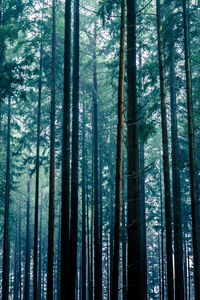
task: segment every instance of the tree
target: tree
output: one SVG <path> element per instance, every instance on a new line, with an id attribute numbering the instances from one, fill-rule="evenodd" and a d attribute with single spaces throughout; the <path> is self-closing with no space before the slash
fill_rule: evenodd
<path id="1" fill-rule="evenodd" d="M 51 70 L 51 123 L 50 127 L 51 131 L 50 136 L 50 163 L 49 186 L 49 214 L 48 237 L 48 262 L 47 285 L 47 300 L 53 300 L 53 291 L 54 293 L 53 282 L 54 248 L 54 213 L 55 207 L 54 209 L 55 187 L 55 61 L 56 39 L 56 23 L 55 0 L 52 0 L 52 47 Z"/>
<path id="2" fill-rule="evenodd" d="M 191 77 L 190 57 L 189 48 L 189 36 L 188 25 L 189 27 L 188 21 L 186 5 L 186 0 L 183 0 L 183 15 L 184 37 L 185 64 L 186 83 L 187 103 L 187 115 L 188 129 L 189 151 L 190 173 L 190 185 L 191 201 L 192 223 L 192 236 L 193 246 L 194 268 L 195 295 L 195 299 L 200 299 L 200 246 L 199 238 L 198 215 L 198 207 L 196 191 L 196 180 L 195 157 L 195 142 L 194 135 L 193 112 L 192 94 Z"/>
<path id="3" fill-rule="evenodd" d="M 71 207 L 70 240 L 70 248 L 71 254 L 70 252 L 71 260 L 71 293 L 71 299 L 76 299 L 76 288 L 77 266 L 77 249 L 78 227 L 78 176 L 79 144 L 79 0 L 74 3 L 74 31 L 73 54 L 73 86 L 72 109 L 73 114 L 72 119 L 72 154 L 71 177 Z"/>
<path id="4" fill-rule="evenodd" d="M 10 109 L 11 111 L 11 100 L 9 95 L 8 102 L 8 118 L 7 141 L 7 147 L 6 174 L 6 184 L 5 203 L 4 222 L 4 226 L 3 247 L 3 264 L 2 285 L 2 299 L 4 300 L 8 300 L 9 296 L 9 271 L 10 257 L 9 259 L 10 254 L 9 235 L 9 217 L 10 197 L 10 130 L 11 114 Z"/>
<path id="5" fill-rule="evenodd" d="M 138 168 L 138 147 L 137 124 L 137 103 L 136 80 L 136 0 L 128 0 L 127 3 L 127 190 L 128 212 L 127 228 L 128 230 L 128 290 L 127 299 L 132 299 L 133 294 L 135 298 L 140 299 L 141 291 L 142 287 L 140 283 L 140 271 L 141 273 L 140 262 L 142 258 L 140 256 L 140 221 L 139 186 L 138 175 L 139 177 Z"/>
<path id="6" fill-rule="evenodd" d="M 37 135 L 36 156 L 36 164 L 35 168 L 36 172 L 35 191 L 35 214 L 34 235 L 34 254 L 33 275 L 34 279 L 33 280 L 34 284 L 33 295 L 34 300 L 38 299 L 37 298 L 37 289 L 38 273 L 37 269 L 38 261 L 38 213 L 39 193 L 39 168 L 40 160 L 39 162 L 40 156 L 40 128 L 41 108 L 41 103 L 42 83 L 42 75 L 43 55 L 43 47 L 41 42 L 40 47 L 40 65 L 38 83 L 38 102 L 37 123 Z"/>
<path id="7" fill-rule="evenodd" d="M 124 65 L 125 43 L 125 1 L 123 0 L 121 2 L 121 16 L 120 39 L 120 53 L 119 66 L 118 89 L 118 116 L 117 139 L 116 169 L 115 188 L 115 214 L 114 237 L 114 253 L 113 258 L 112 291 L 112 299 L 118 299 L 118 284 L 119 274 L 120 238 L 121 214 L 121 209 L 122 203 L 121 196 L 122 174 L 122 153 L 123 131 L 123 95 L 124 73 Z"/>
<path id="8" fill-rule="evenodd" d="M 166 242 L 167 264 L 167 276 L 168 298 L 169 300 L 173 300 L 174 296 L 173 287 L 173 273 L 172 250 L 172 228 L 171 205 L 170 179 L 169 161 L 168 144 L 167 122 L 166 109 L 166 90 L 165 71 L 164 52 L 163 43 L 162 26 L 161 21 L 160 0 L 156 1 L 157 22 L 158 44 L 159 71 L 160 81 L 160 88 L 161 110 L 161 118 L 162 136 L 163 158 L 164 187 L 165 189 L 165 208 L 166 230 Z"/>
<path id="9" fill-rule="evenodd" d="M 70 153 L 70 72 L 71 34 L 71 0 L 65 2 L 65 31 L 64 54 L 64 89 L 63 112 L 62 139 L 62 195 L 61 218 L 61 281 L 61 298 L 65 299 L 69 295 L 70 287 L 70 279 L 69 266 L 70 262 L 69 258 L 70 254 L 69 243 L 70 236 L 69 227 L 69 175 Z"/>

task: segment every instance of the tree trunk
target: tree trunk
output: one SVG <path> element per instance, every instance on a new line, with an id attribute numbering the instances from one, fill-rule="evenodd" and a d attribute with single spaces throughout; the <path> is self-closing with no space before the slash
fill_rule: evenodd
<path id="1" fill-rule="evenodd" d="M 39 234 L 39 240 L 38 263 L 38 295 L 37 300 L 41 300 L 42 298 L 42 221 L 43 217 L 42 213 L 43 209 L 42 205 L 43 201 L 43 189 L 42 187 L 41 193 L 40 210 L 40 217 Z"/>
<path id="2" fill-rule="evenodd" d="M 141 249 L 140 236 L 140 214 L 139 191 L 138 168 L 138 147 L 137 124 L 137 103 L 136 80 L 136 0 L 128 0 L 127 3 L 127 91 L 128 89 L 127 98 L 127 190 L 128 212 L 128 222 L 127 226 L 128 230 L 128 293 L 127 298 L 130 299 L 134 298 L 139 300 L 143 289 L 140 283 L 140 277 L 141 267 L 140 265 L 142 257 L 140 258 Z"/>
<path id="3" fill-rule="evenodd" d="M 27 177 L 27 205 L 26 224 L 26 240 L 25 265 L 24 285 L 24 300 L 29 300 L 30 298 L 30 258 L 30 218 L 30 172 L 28 168 Z"/>
<path id="4" fill-rule="evenodd" d="M 193 246 L 194 268 L 194 272 L 195 294 L 195 299 L 198 300 L 200 299 L 200 247 L 199 238 L 198 215 L 198 205 L 196 191 L 196 181 L 195 158 L 195 144 L 194 129 L 193 110 L 192 91 L 191 80 L 192 82 L 190 64 L 189 41 L 188 22 L 187 15 L 186 0 L 183 0 L 183 15 L 184 37 L 185 63 L 186 82 L 187 102 L 187 108 L 188 130 L 189 150 L 190 172 L 190 185 L 191 199 L 192 221 L 192 238 Z"/>
<path id="5" fill-rule="evenodd" d="M 86 164 L 85 137 L 85 102 L 83 102 L 83 106 L 82 123 L 82 300 L 86 300 L 86 208 L 85 204 L 86 184 L 86 178 L 85 180 L 86 174 Z"/>
<path id="6" fill-rule="evenodd" d="M 169 47 L 170 67 L 170 92 L 171 114 L 171 126 L 172 160 L 172 170 L 173 192 L 173 205 L 174 227 L 174 246 L 175 254 L 174 252 L 175 266 L 175 300 L 184 300 L 184 285 L 183 262 L 183 253 L 182 230 L 182 223 L 181 200 L 180 175 L 178 159 L 179 155 L 179 147 L 178 134 L 176 100 L 176 90 L 175 86 L 176 82 L 175 70 L 174 61 L 174 41 L 172 36 Z"/>
<path id="7" fill-rule="evenodd" d="M 160 299 L 164 300 L 165 298 L 165 292 L 164 275 L 164 234 L 163 217 L 163 204 L 162 187 L 162 177 L 161 172 L 162 166 L 161 157 L 160 159 L 160 170 L 159 174 L 160 176 L 159 180 L 160 188 L 160 205 L 161 223 L 161 261 L 162 279 L 162 298 Z"/>
<path id="8" fill-rule="evenodd" d="M 53 281 L 54 249 L 54 217 L 55 203 L 54 205 L 55 197 L 55 62 L 56 40 L 56 23 L 55 0 L 52 0 L 52 46 L 51 69 L 51 98 L 50 129 L 50 161 L 49 184 L 49 209 L 48 232 L 48 251 L 47 274 L 47 300 L 53 300 L 53 294 L 54 290 L 53 286 L 54 280 Z"/>
<path id="9" fill-rule="evenodd" d="M 33 291 L 33 300 L 37 300 L 37 290 L 38 270 L 37 272 L 38 264 L 38 212 L 39 192 L 39 158 L 40 152 L 39 154 L 40 146 L 40 127 L 41 107 L 41 102 L 42 82 L 42 74 L 43 54 L 43 48 L 41 43 L 40 48 L 40 68 L 39 72 L 38 91 L 38 102 L 37 123 L 37 135 L 36 156 L 36 172 L 35 193 L 35 215 L 34 236 L 34 252 L 33 273 L 33 286 L 34 284 Z"/>
<path id="10" fill-rule="evenodd" d="M 62 149 L 62 196 L 61 219 L 61 299 L 65 299 L 69 296 L 70 292 L 70 270 L 69 266 L 70 260 L 69 235 L 69 198 L 70 192 L 69 183 L 70 173 L 69 169 L 70 161 L 70 70 L 71 36 L 71 0 L 65 0 L 65 31 L 64 54 L 64 89 L 63 112 L 63 126 Z"/>
<path id="11" fill-rule="evenodd" d="M 122 165 L 122 204 L 122 277 L 123 295 L 123 300 L 126 300 L 127 298 L 127 254 L 126 237 L 126 220 L 125 209 L 126 211 L 125 202 L 125 177 L 124 162 Z"/>
<path id="12" fill-rule="evenodd" d="M 160 87 L 161 109 L 161 116 L 162 136 L 163 158 L 164 185 L 165 191 L 165 207 L 166 229 L 166 243 L 167 265 L 167 278 L 168 296 L 168 300 L 174 300 L 173 281 L 173 272 L 172 249 L 172 227 L 171 204 L 170 181 L 169 159 L 168 146 L 167 120 L 166 111 L 166 90 L 165 71 L 164 52 L 163 43 L 162 28 L 161 19 L 160 4 L 160 0 L 156 0 L 157 16 L 157 22 L 158 44 L 159 67 L 160 83 Z"/>
<path id="13" fill-rule="evenodd" d="M 4 224 L 3 249 L 3 260 L 2 281 L 2 300 L 8 300 L 9 294 L 9 272 L 10 252 L 9 231 L 9 216 L 10 196 L 10 125 L 11 115 L 10 117 L 11 103 L 10 97 L 9 95 L 8 102 L 8 116 L 7 143 L 7 150 L 6 171 L 6 182 L 5 203 Z"/>
<path id="14" fill-rule="evenodd" d="M 120 56 L 119 65 L 118 88 L 118 115 L 117 138 L 116 168 L 115 189 L 115 213 L 114 236 L 114 245 L 113 264 L 112 283 L 112 299 L 118 300 L 118 295 L 119 273 L 119 266 L 120 244 L 120 238 L 121 216 L 121 209 L 122 203 L 121 196 L 122 174 L 122 154 L 123 132 L 123 118 L 124 120 L 123 111 L 123 97 L 124 75 L 124 65 L 125 43 L 125 0 L 121 0 L 121 17 L 120 40 Z"/>
<path id="15" fill-rule="evenodd" d="M 72 149 L 71 182 L 71 224 L 70 228 L 71 228 L 70 238 L 71 260 L 71 299 L 75 299 L 76 291 L 77 269 L 77 247 L 78 225 L 78 170 L 79 148 L 79 0 L 74 3 L 74 35 L 73 40 L 74 38 L 73 47 L 73 95 L 72 100 L 73 104 L 72 109 Z"/>
<path id="16" fill-rule="evenodd" d="M 95 22 L 94 29 L 94 39 L 93 62 L 93 82 L 94 86 L 93 95 L 93 135 L 94 169 L 94 270 L 95 286 L 94 288 L 95 300 L 102 299 L 102 259 L 100 255 L 100 248 L 99 244 L 100 240 L 99 223 L 99 203 L 98 172 L 98 131 L 97 108 L 97 81 L 96 50 L 97 30 Z"/>

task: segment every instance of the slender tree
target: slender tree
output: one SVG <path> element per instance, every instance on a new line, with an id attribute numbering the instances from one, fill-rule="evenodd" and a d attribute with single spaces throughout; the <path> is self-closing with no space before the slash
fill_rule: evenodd
<path id="1" fill-rule="evenodd" d="M 29 176 L 30 172 L 28 168 L 27 175 L 27 201 L 26 220 L 26 243 L 25 262 L 25 266 L 24 285 L 24 300 L 28 300 L 30 299 L 29 295 L 30 291 L 30 228 L 29 230 L 30 226 L 30 180 Z"/>
<path id="2" fill-rule="evenodd" d="M 50 128 L 51 132 L 50 133 L 50 161 L 49 184 L 49 212 L 48 235 L 48 254 L 47 277 L 47 300 L 53 300 L 53 290 L 54 292 L 53 283 L 54 283 L 53 278 L 54 251 L 54 214 L 55 207 L 54 209 L 55 203 L 54 205 L 55 197 L 55 62 L 56 40 L 56 17 L 55 4 L 55 0 L 52 0 L 52 46 L 51 69 L 51 110 L 50 117 L 51 121 Z"/>
<path id="3" fill-rule="evenodd" d="M 183 0 L 183 15 L 184 37 L 185 64 L 186 83 L 187 103 L 187 112 L 188 130 L 189 150 L 190 172 L 190 183 L 191 201 L 192 223 L 192 238 L 193 246 L 194 268 L 194 272 L 195 294 L 195 299 L 198 300 L 200 299 L 200 245 L 199 238 L 198 215 L 198 204 L 196 190 L 196 180 L 195 157 L 195 145 L 194 128 L 193 111 L 192 88 L 191 81 L 192 81 L 190 61 L 189 41 L 189 37 L 188 22 L 187 13 L 186 0 Z"/>
<path id="4" fill-rule="evenodd" d="M 165 208 L 166 230 L 166 242 L 167 264 L 167 276 L 168 298 L 170 300 L 174 300 L 173 281 L 173 272 L 172 249 L 172 227 L 171 204 L 170 179 L 169 161 L 168 142 L 167 122 L 166 109 L 166 91 L 165 68 L 164 56 L 163 39 L 161 18 L 160 4 L 160 0 L 156 1 L 157 22 L 158 44 L 159 71 L 160 79 L 160 87 L 161 109 L 161 118 L 162 136 L 163 158 L 164 185 L 165 191 Z"/>
<path id="5" fill-rule="evenodd" d="M 121 214 L 121 209 L 122 203 L 121 196 L 122 174 L 122 154 L 123 132 L 123 96 L 124 74 L 124 65 L 125 43 L 125 0 L 121 0 L 121 17 L 120 40 L 120 54 L 119 65 L 118 88 L 118 115 L 117 138 L 117 144 L 116 163 L 116 167 L 115 190 L 115 213 L 114 236 L 114 251 L 113 258 L 112 291 L 112 299 L 118 299 L 118 294 L 119 272 L 119 265 L 120 243 L 120 236 Z"/>
<path id="6" fill-rule="evenodd" d="M 37 135 L 36 156 L 36 171 L 35 192 L 35 211 L 34 238 L 34 249 L 33 270 L 33 285 L 34 283 L 33 292 L 33 299 L 36 300 L 37 298 L 37 291 L 38 271 L 38 220 L 38 213 L 39 193 L 39 170 L 40 150 L 40 129 L 41 109 L 41 103 L 42 83 L 42 76 L 43 56 L 43 47 L 41 42 L 40 49 L 40 67 L 39 71 L 38 88 L 38 102 L 37 123 Z"/>
<path id="7" fill-rule="evenodd" d="M 70 238 L 71 260 L 71 299 L 75 299 L 76 295 L 76 288 L 77 266 L 77 246 L 78 224 L 78 169 L 79 147 L 79 0 L 74 2 L 74 34 L 73 41 L 74 39 L 73 46 L 73 86 L 72 109 L 72 154 L 71 177 L 71 227 Z"/>
<path id="8" fill-rule="evenodd" d="M 139 193 L 138 166 L 138 147 L 137 124 L 137 103 L 136 80 L 136 0 L 128 0 L 127 3 L 127 92 L 127 163 L 127 190 L 128 212 L 128 222 L 127 226 L 128 232 L 128 290 L 127 299 L 132 299 L 132 297 L 139 299 L 143 288 L 140 284 L 140 275 L 141 269 L 140 264 L 142 257 L 140 257 L 141 250 L 140 235 L 140 216 Z"/>
<path id="9" fill-rule="evenodd" d="M 10 252 L 9 231 L 9 218 L 10 198 L 10 135 L 11 109 L 11 100 L 9 95 L 8 102 L 8 121 L 7 138 L 7 147 L 6 174 L 6 182 L 5 199 L 5 203 L 4 222 L 4 226 L 3 247 L 3 262 L 2 281 L 2 300 L 8 300 L 9 296 L 9 274 L 10 256 Z"/>
<path id="10" fill-rule="evenodd" d="M 69 235 L 69 196 L 70 190 L 69 185 L 70 171 L 69 173 L 70 157 L 70 74 L 70 70 L 71 36 L 71 0 L 65 0 L 65 30 L 64 53 L 64 90 L 63 109 L 62 146 L 62 191 L 61 222 L 61 280 L 61 299 L 65 299 L 69 296 L 70 290 L 70 277 L 69 266 L 70 262 Z"/>
<path id="11" fill-rule="evenodd" d="M 102 267 L 101 269 L 102 264 L 100 254 L 100 249 L 99 244 L 100 240 L 99 227 L 99 186 L 98 179 L 99 181 L 98 174 L 98 125 L 97 96 L 98 91 L 97 82 L 97 65 L 96 52 L 97 30 L 97 26 L 95 22 L 94 29 L 94 39 L 93 62 L 93 82 L 94 86 L 93 95 L 93 152 L 94 158 L 93 156 L 94 162 L 94 259 L 95 289 L 94 294 L 95 292 L 95 300 L 102 299 Z"/>
<path id="12" fill-rule="evenodd" d="M 86 300 L 86 198 L 86 178 L 85 180 L 86 172 L 86 155 L 85 146 L 86 148 L 85 141 L 85 104 L 83 101 L 83 105 L 82 124 L 82 300 Z"/>

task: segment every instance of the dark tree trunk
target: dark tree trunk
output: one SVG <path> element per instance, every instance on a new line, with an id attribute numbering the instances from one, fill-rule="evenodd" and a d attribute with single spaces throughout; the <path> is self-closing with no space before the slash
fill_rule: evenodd
<path id="1" fill-rule="evenodd" d="M 42 213 L 43 209 L 42 210 L 43 196 L 43 188 L 41 191 L 40 212 L 40 217 L 39 234 L 39 240 L 38 263 L 38 295 L 37 300 L 41 300 L 42 298 L 42 221 L 43 217 Z"/>
<path id="2" fill-rule="evenodd" d="M 26 224 L 26 240 L 25 265 L 24 285 L 24 300 L 28 300 L 30 299 L 29 294 L 30 296 L 30 228 L 29 230 L 30 226 L 30 180 L 29 176 L 30 171 L 28 169 L 27 176 L 27 205 Z"/>
<path id="3" fill-rule="evenodd" d="M 86 203 L 85 199 L 86 195 L 86 164 L 85 137 L 85 104 L 83 101 L 83 105 L 82 124 L 82 300 L 86 300 L 86 208 L 85 203 Z"/>
<path id="4" fill-rule="evenodd" d="M 159 67 L 160 83 L 160 87 L 161 109 L 161 116 L 162 136 L 163 158 L 164 185 L 165 191 L 165 207 L 166 229 L 166 243 L 167 265 L 167 278 L 168 296 L 168 300 L 174 300 L 173 281 L 173 272 L 172 249 L 172 227 L 171 204 L 170 181 L 169 156 L 168 147 L 167 119 L 166 112 L 166 91 L 165 70 L 164 53 L 163 40 L 161 19 L 160 4 L 160 0 L 156 0 L 157 16 L 157 22 L 158 44 Z"/>
<path id="5" fill-rule="evenodd" d="M 122 205 L 122 277 L 123 295 L 123 300 L 126 300 L 127 298 L 127 256 L 126 235 L 126 217 L 125 210 L 126 212 L 125 201 L 125 177 L 124 162 L 122 165 Z"/>
<path id="6" fill-rule="evenodd" d="M 114 188 L 113 186 L 113 182 L 111 182 L 110 191 L 110 223 L 110 297 L 112 300 L 112 283 L 113 283 L 111 279 L 112 279 L 113 267 L 113 259 L 114 241 L 114 233 L 113 226 L 114 228 L 113 221 L 114 223 L 113 208 L 113 192 Z"/>
<path id="7" fill-rule="evenodd" d="M 121 209 L 122 203 L 121 196 L 122 174 L 122 154 L 123 132 L 123 118 L 124 120 L 123 111 L 123 97 L 124 75 L 124 65 L 125 43 L 125 0 L 121 0 L 121 17 L 120 40 L 120 54 L 119 65 L 118 88 L 118 114 L 117 137 L 117 144 L 116 163 L 116 167 L 115 190 L 115 213 L 114 236 L 114 245 L 113 264 L 112 283 L 112 299 L 118 300 L 118 295 L 119 273 L 119 266 L 120 244 L 120 238 L 121 216 Z"/>
<path id="8" fill-rule="evenodd" d="M 71 177 L 71 224 L 70 228 L 71 228 L 70 238 L 71 260 L 71 299 L 75 299 L 76 291 L 77 269 L 77 247 L 78 225 L 78 171 L 79 149 L 79 0 L 74 3 L 74 35 L 73 40 L 74 38 L 73 47 L 73 95 L 72 100 L 73 104 L 72 109 L 72 154 Z"/>
<path id="9" fill-rule="evenodd" d="M 47 274 L 47 300 L 53 300 L 54 288 L 53 286 L 54 282 L 53 278 L 54 264 L 54 217 L 55 203 L 54 205 L 55 197 L 55 62 L 56 40 L 56 21 L 55 0 L 52 0 L 52 42 L 51 73 L 51 101 L 50 124 L 50 161 L 49 184 L 49 209 L 48 232 L 48 251 Z"/>
<path id="10" fill-rule="evenodd" d="M 94 272 L 95 284 L 94 288 L 95 300 L 102 299 L 102 259 L 100 255 L 100 243 L 99 220 L 99 191 L 98 184 L 99 186 L 98 177 L 98 135 L 97 104 L 97 81 L 96 50 L 97 30 L 95 22 L 94 29 L 94 39 L 93 62 L 93 82 L 94 86 L 93 95 L 93 147 L 94 169 Z"/>
<path id="11" fill-rule="evenodd" d="M 64 54 L 64 89 L 63 112 L 63 126 L 62 149 L 62 196 L 61 219 L 61 299 L 65 299 L 69 296 L 70 290 L 70 270 L 69 266 L 70 260 L 69 235 L 69 203 L 70 187 L 69 189 L 70 172 L 69 168 L 70 162 L 70 70 L 71 36 L 71 0 L 65 0 L 65 31 Z"/>
<path id="12" fill-rule="evenodd" d="M 190 61 L 189 44 L 189 34 L 188 25 L 189 27 L 187 16 L 186 0 L 183 0 L 183 15 L 184 37 L 185 63 L 186 82 L 187 102 L 187 108 L 188 130 L 189 150 L 190 172 L 190 185 L 191 199 L 192 221 L 192 238 L 193 246 L 194 268 L 194 272 L 195 294 L 195 299 L 198 300 L 200 299 L 200 248 L 199 238 L 198 215 L 198 206 L 196 190 L 196 180 L 195 157 L 195 144 L 194 129 L 193 110 L 192 91 L 191 80 L 192 82 L 191 73 Z"/>
<path id="13" fill-rule="evenodd" d="M 36 172 L 35 193 L 35 214 L 34 235 L 34 252 L 33 273 L 33 286 L 34 284 L 33 291 L 33 300 L 37 300 L 37 292 L 38 270 L 37 272 L 38 266 L 38 212 L 39 192 L 39 162 L 40 156 L 39 158 L 40 152 L 39 154 L 40 148 L 40 127 L 41 107 L 41 102 L 42 82 L 42 72 L 43 56 L 43 52 L 42 43 L 40 46 L 40 69 L 39 73 L 38 90 L 38 102 L 37 123 L 37 135 L 36 156 Z"/>
<path id="14" fill-rule="evenodd" d="M 138 161 L 138 147 L 137 124 L 137 103 L 136 80 L 136 0 L 128 0 L 127 3 L 127 91 L 128 89 L 127 98 L 127 190 L 128 212 L 128 222 L 127 226 L 128 230 L 128 293 L 127 298 L 130 299 L 134 298 L 139 300 L 142 293 L 143 288 L 140 283 L 140 277 L 141 267 L 140 265 L 142 257 L 140 255 L 141 251 L 140 234 L 140 207 L 139 198 Z"/>
<path id="15" fill-rule="evenodd" d="M 2 300 L 8 300 L 9 294 L 9 276 L 10 252 L 9 231 L 9 219 L 10 189 L 10 128 L 11 112 L 10 114 L 11 106 L 11 101 L 9 96 L 8 101 L 8 116 L 7 143 L 7 150 L 6 171 L 6 182 L 5 201 L 5 205 L 4 222 L 4 226 L 3 247 L 3 260 L 2 281 Z"/>
<path id="16" fill-rule="evenodd" d="M 178 130 L 177 121 L 176 86 L 175 88 L 176 81 L 174 59 L 174 38 L 172 35 L 170 42 L 169 48 L 170 68 L 170 93 L 171 115 L 171 132 L 172 154 L 172 170 L 173 192 L 173 205 L 174 227 L 174 246 L 175 254 L 174 252 L 175 266 L 175 300 L 184 300 L 184 285 L 183 262 L 183 252 L 182 229 L 182 223 L 181 200 L 180 175 L 178 158 L 179 156 L 179 151 Z"/>
<path id="17" fill-rule="evenodd" d="M 160 205 L 161 223 L 161 262 L 162 278 L 161 282 L 162 288 L 161 287 L 162 293 L 162 298 L 160 299 L 164 300 L 165 298 L 165 291 L 164 274 L 164 233 L 163 216 L 163 204 L 162 187 L 162 177 L 161 173 L 162 169 L 162 165 L 161 158 L 160 159 L 160 176 L 159 180 L 160 188 Z"/>
<path id="18" fill-rule="evenodd" d="M 18 253 L 18 265 L 19 263 L 18 272 L 18 279 L 19 277 L 18 281 L 19 295 L 19 300 L 21 300 L 22 292 L 22 278 L 21 273 L 22 273 L 21 269 L 22 271 L 22 266 L 21 251 L 22 251 L 21 246 L 21 238 L 22 240 L 21 231 L 21 217 L 22 219 L 21 210 L 21 201 L 19 204 L 19 220 L 18 237 L 18 242 L 19 246 Z"/>

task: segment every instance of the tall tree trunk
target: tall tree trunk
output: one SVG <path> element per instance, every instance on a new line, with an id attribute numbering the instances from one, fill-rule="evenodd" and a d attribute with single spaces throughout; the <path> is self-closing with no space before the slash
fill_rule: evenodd
<path id="1" fill-rule="evenodd" d="M 99 190 L 98 185 L 99 187 L 98 178 L 98 131 L 97 108 L 97 68 L 96 64 L 97 64 L 96 54 L 97 26 L 95 22 L 94 29 L 94 39 L 93 62 L 93 82 L 94 86 L 93 97 L 93 134 L 94 168 L 94 271 L 95 277 L 94 275 L 95 281 L 95 300 L 102 299 L 102 259 L 100 255 L 100 248 L 99 244 L 100 240 L 99 227 Z"/>
<path id="2" fill-rule="evenodd" d="M 47 274 L 47 300 L 53 300 L 53 296 L 54 288 L 53 286 L 54 282 L 53 278 L 54 252 L 54 225 L 55 203 L 54 205 L 55 197 L 55 62 L 56 40 L 56 21 L 55 0 L 52 0 L 52 46 L 51 69 L 51 98 L 50 129 L 50 161 L 49 184 L 49 203 L 48 238 L 48 251 Z"/>
<path id="3" fill-rule="evenodd" d="M 70 172 L 69 168 L 70 162 L 70 70 L 71 36 L 71 0 L 65 0 L 65 31 L 64 54 L 64 89 L 63 112 L 63 126 L 62 149 L 62 196 L 61 219 L 61 299 L 65 299 L 69 296 L 70 290 L 70 270 L 69 266 L 70 262 L 69 233 L 69 199 L 70 191 L 69 184 Z"/>
<path id="4" fill-rule="evenodd" d="M 7 138 L 7 150 L 6 171 L 6 182 L 5 203 L 4 222 L 4 226 L 3 247 L 3 260 L 2 281 L 2 300 L 8 300 L 9 294 L 9 277 L 10 251 L 9 230 L 9 216 L 10 196 L 10 128 L 11 112 L 10 114 L 11 106 L 11 102 L 10 97 L 9 95 L 8 102 L 8 121 Z"/>
<path id="5" fill-rule="evenodd" d="M 161 156 L 160 158 L 160 169 L 159 176 L 160 174 L 159 178 L 160 190 L 160 206 L 161 224 L 161 261 L 162 279 L 162 298 L 160 299 L 164 300 L 165 298 L 165 291 L 164 274 L 164 234 L 163 217 L 163 204 L 162 187 L 162 172 L 161 174 L 162 167 Z"/>
<path id="6" fill-rule="evenodd" d="M 128 222 L 127 226 L 128 230 L 128 293 L 127 298 L 130 299 L 134 298 L 139 299 L 143 288 L 140 283 L 140 275 L 141 269 L 140 265 L 142 257 L 140 255 L 141 250 L 140 235 L 140 214 L 139 191 L 138 168 L 138 147 L 137 124 L 137 103 L 136 80 L 136 0 L 127 0 L 127 91 L 128 89 L 127 98 L 127 190 L 128 212 Z"/>
<path id="7" fill-rule="evenodd" d="M 76 291 L 77 269 L 77 247 L 78 225 L 78 171 L 79 149 L 79 0 L 74 3 L 74 35 L 73 40 L 74 38 L 73 47 L 73 95 L 72 100 L 73 104 L 72 109 L 72 154 L 71 177 L 71 227 L 70 238 L 71 260 L 71 299 L 75 299 Z"/>
<path id="8" fill-rule="evenodd" d="M 28 168 L 27 175 L 27 203 L 26 222 L 26 240 L 25 265 L 24 285 L 24 300 L 29 300 L 30 298 L 30 228 L 29 230 L 30 226 L 30 172 Z"/>
<path id="9" fill-rule="evenodd" d="M 147 261 L 146 240 L 146 216 L 145 207 L 146 209 L 145 202 L 145 162 L 144 151 L 145 151 L 143 138 L 141 138 L 139 145 L 139 167 L 140 171 L 139 180 L 139 184 L 140 206 L 140 217 L 141 215 L 140 224 L 140 236 L 142 260 L 141 261 L 141 270 L 140 274 L 141 276 L 140 280 L 143 287 L 141 290 L 142 294 L 140 295 L 141 299 L 146 300 L 147 298 Z M 142 94 L 143 85 L 142 74 L 139 80 L 139 85 L 140 97 L 142 98 Z M 139 55 L 139 65 L 140 71 L 142 68 L 142 52 L 140 48 Z M 140 98 L 141 105 L 142 103 L 142 99 L 141 99 Z"/>
<path id="10" fill-rule="evenodd" d="M 170 65 L 170 91 L 171 113 L 171 132 L 172 154 L 172 170 L 173 192 L 173 205 L 174 227 L 174 249 L 175 251 L 174 255 L 175 263 L 175 299 L 178 300 L 184 299 L 184 285 L 183 262 L 183 252 L 182 229 L 182 223 L 181 200 L 180 175 L 178 159 L 179 155 L 179 147 L 178 134 L 177 117 L 176 90 L 175 86 L 176 82 L 175 70 L 174 59 L 174 36 L 170 41 L 169 49 Z"/>
<path id="11" fill-rule="evenodd" d="M 43 49 L 42 44 L 41 42 L 40 49 L 40 69 L 39 73 L 38 90 L 38 102 L 37 123 L 37 135 L 36 156 L 36 172 L 35 193 L 35 215 L 34 236 L 34 252 L 33 273 L 33 286 L 34 284 L 33 291 L 33 300 L 37 300 L 37 289 L 38 273 L 37 268 L 38 270 L 38 212 L 39 192 L 39 158 L 40 152 L 39 154 L 40 148 L 40 128 L 41 108 L 41 102 L 42 82 L 42 74 L 43 54 Z"/>
<path id="12" fill-rule="evenodd" d="M 122 165 L 122 277 L 123 295 L 123 300 L 126 300 L 127 298 L 127 257 L 126 236 L 126 220 L 125 209 L 126 211 L 125 202 L 125 177 L 124 162 Z"/>
<path id="13" fill-rule="evenodd" d="M 122 174 L 122 154 L 123 132 L 123 118 L 124 120 L 123 111 L 123 97 L 124 75 L 124 65 L 125 43 L 125 0 L 121 0 L 121 17 L 120 40 L 120 54 L 119 65 L 118 88 L 118 114 L 117 137 L 117 144 L 116 163 L 116 167 L 115 190 L 115 213 L 114 236 L 114 247 L 113 262 L 112 285 L 112 299 L 118 300 L 118 295 L 119 273 L 119 265 L 120 243 L 120 237 L 121 215 L 121 211 L 122 201 L 121 196 Z"/>
<path id="14" fill-rule="evenodd" d="M 82 123 L 82 300 L 86 300 L 86 208 L 85 204 L 86 188 L 86 178 L 85 180 L 86 174 L 86 165 L 85 136 L 85 102 L 83 102 L 83 106 Z"/>
<path id="15" fill-rule="evenodd" d="M 170 181 L 169 159 L 168 144 L 167 122 L 166 109 L 166 91 L 165 70 L 164 53 L 163 40 L 161 19 L 160 4 L 160 0 L 156 0 L 157 16 L 157 22 L 158 44 L 159 67 L 160 83 L 160 87 L 161 109 L 161 116 L 162 136 L 163 158 L 164 185 L 165 191 L 165 207 L 166 229 L 166 243 L 167 265 L 167 280 L 168 296 L 168 300 L 174 300 L 173 281 L 173 272 L 172 249 L 172 227 L 171 204 Z"/>
<path id="16" fill-rule="evenodd" d="M 114 236 L 113 223 L 114 219 L 113 212 L 113 196 L 114 188 L 113 183 L 111 180 L 110 193 L 110 224 L 109 223 L 110 231 L 110 298 L 112 299 L 112 282 L 113 264 L 113 256 Z"/>
<path id="17" fill-rule="evenodd" d="M 18 285 L 19 291 L 19 300 L 21 300 L 22 292 L 22 277 L 21 275 L 22 271 L 22 267 L 21 250 L 22 250 L 21 247 L 21 238 L 22 240 L 21 231 L 21 217 L 22 219 L 21 210 L 21 202 L 19 202 L 19 220 L 18 237 L 19 248 L 18 251 L 18 263 L 19 265 L 18 270 L 18 274 L 19 282 L 18 283 L 19 287 Z"/>
<path id="18" fill-rule="evenodd" d="M 41 300 L 42 298 L 42 220 L 43 214 L 42 216 L 43 211 L 42 207 L 43 199 L 43 187 L 41 190 L 40 213 L 40 217 L 39 234 L 39 240 L 38 263 L 38 293 L 37 300 Z"/>
<path id="19" fill-rule="evenodd" d="M 192 238 L 193 246 L 194 268 L 194 272 L 195 294 L 195 299 L 198 300 L 200 299 L 200 245 L 199 238 L 198 215 L 198 206 L 196 190 L 196 180 L 195 157 L 195 144 L 194 129 L 193 110 L 192 91 L 191 80 L 192 82 L 191 73 L 190 61 L 189 44 L 189 39 L 188 20 L 187 15 L 186 0 L 183 0 L 183 15 L 184 37 L 185 63 L 186 82 L 187 102 L 187 108 L 188 130 L 189 150 L 190 172 L 190 185 L 191 199 L 192 221 Z"/>

